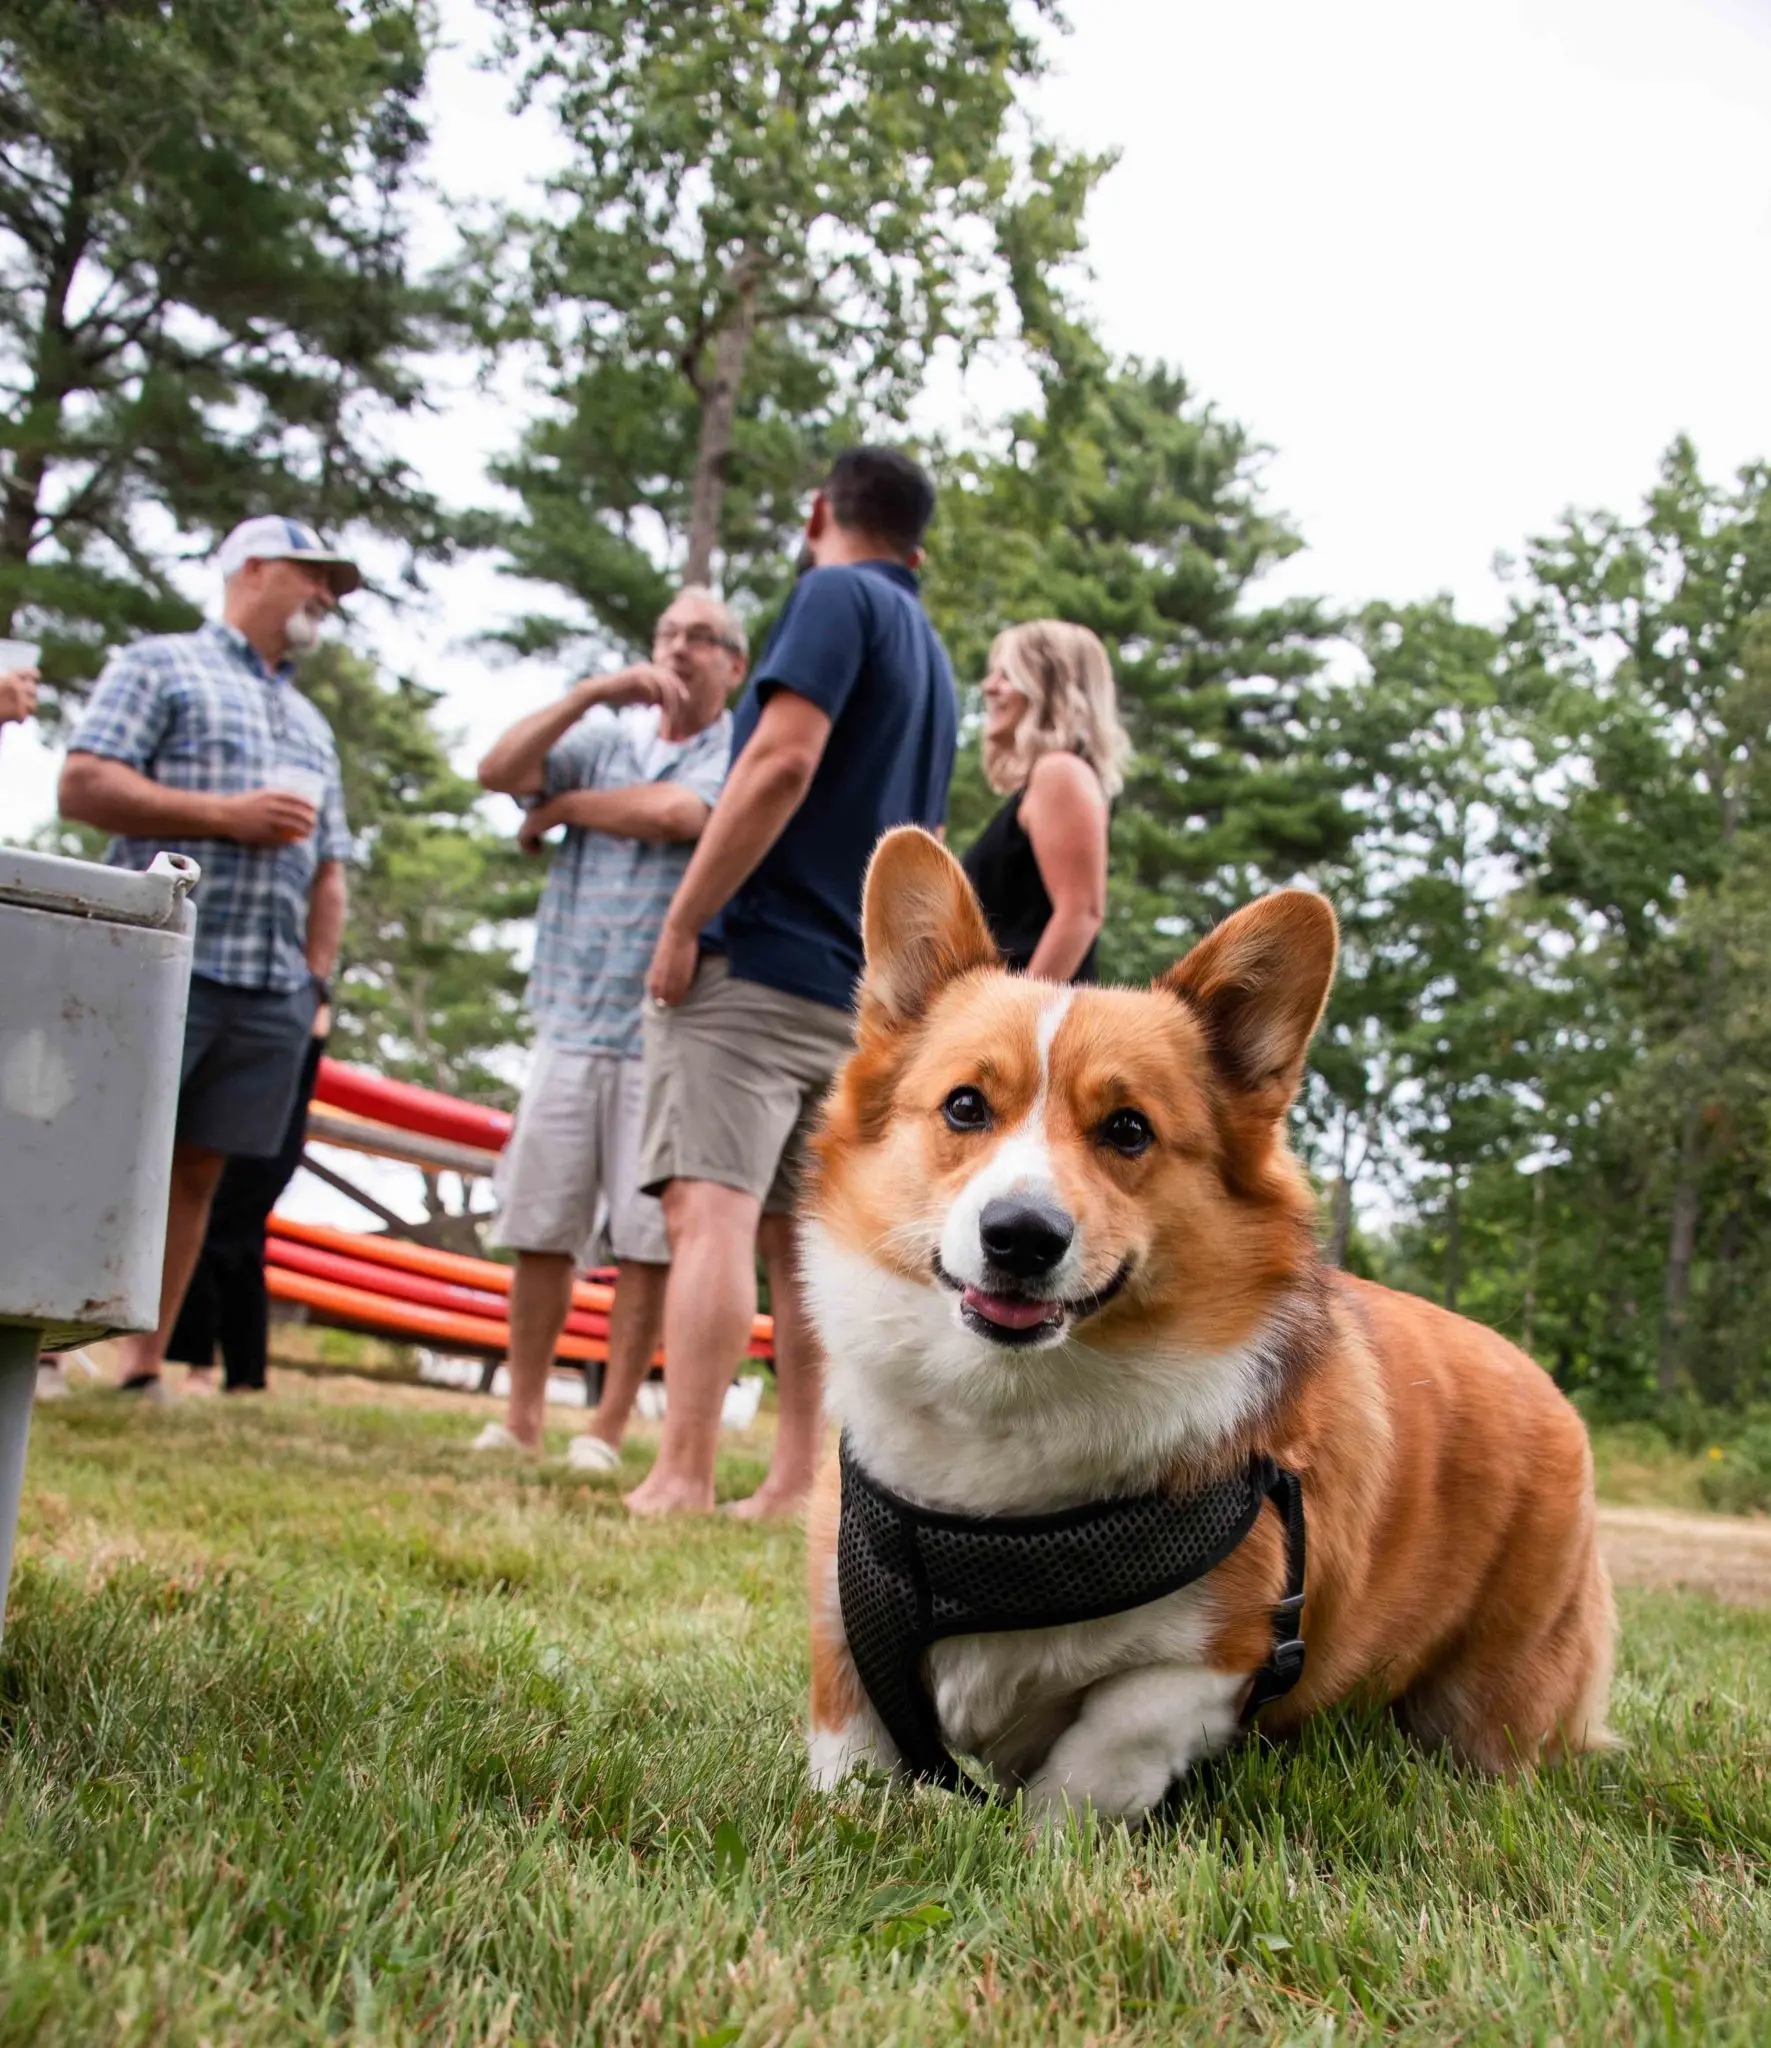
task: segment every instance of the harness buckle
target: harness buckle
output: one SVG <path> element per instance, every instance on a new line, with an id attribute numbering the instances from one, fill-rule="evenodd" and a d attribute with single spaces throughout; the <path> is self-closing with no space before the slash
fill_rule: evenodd
<path id="1" fill-rule="evenodd" d="M 1274 1641 L 1268 1663 L 1278 1691 L 1290 1690 L 1301 1677 L 1305 1659 L 1305 1643 L 1297 1632 L 1297 1619 L 1304 1603 L 1304 1594 L 1300 1591 L 1284 1597 L 1274 1604 Z"/>
<path id="2" fill-rule="evenodd" d="M 1240 1716 L 1243 1726 L 1249 1725 L 1262 1708 L 1289 1693 L 1301 1679 L 1305 1667 L 1306 1645 L 1296 1630 L 1305 1595 L 1301 1590 L 1283 1596 L 1271 1605 L 1273 1640 L 1266 1662 L 1255 1673 Z"/>

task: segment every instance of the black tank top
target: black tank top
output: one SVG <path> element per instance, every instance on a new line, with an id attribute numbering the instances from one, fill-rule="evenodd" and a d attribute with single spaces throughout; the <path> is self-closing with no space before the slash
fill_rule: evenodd
<path id="1" fill-rule="evenodd" d="M 1031 841 L 1018 818 L 1024 790 L 1016 792 L 994 815 L 963 858 L 963 866 L 977 894 L 994 939 L 1012 971 L 1026 970 L 1054 908 L 1041 876 Z M 1098 941 L 1093 943 L 1071 979 L 1078 984 L 1095 982 Z"/>

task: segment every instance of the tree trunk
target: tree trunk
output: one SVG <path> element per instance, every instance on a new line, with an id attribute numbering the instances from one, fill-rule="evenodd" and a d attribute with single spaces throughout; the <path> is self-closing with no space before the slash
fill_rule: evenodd
<path id="1" fill-rule="evenodd" d="M 1544 1186 L 1547 1169 L 1541 1168 L 1533 1177 L 1532 1205 L 1523 1308 L 1521 1347 L 1528 1355 L 1532 1353 L 1537 1291 L 1538 1267 L 1544 1205 Z"/>
<path id="2" fill-rule="evenodd" d="M 1658 1390 L 1665 1399 L 1675 1394 L 1685 1356 L 1691 1272 L 1695 1251 L 1700 1199 L 1699 1180 L 1703 1136 L 1701 1092 L 1709 1067 L 1710 1022 L 1719 1012 L 1726 961 L 1720 938 L 1713 940 L 1708 953 L 1698 1028 L 1698 1071 L 1687 1074 L 1686 1102 L 1682 1108 L 1678 1160 L 1669 1226 L 1657 1375 Z M 1725 809 L 1723 822 L 1724 846 L 1731 843 L 1738 821 L 1737 810 Z"/>
<path id="3" fill-rule="evenodd" d="M 1752 1197 L 1750 1184 L 1745 1192 L 1738 1192 L 1728 1206 L 1716 1247 L 1715 1258 L 1727 1291 L 1731 1293 L 1735 1285 L 1744 1242 L 1745 1220 L 1745 1203 Z"/>
<path id="4" fill-rule="evenodd" d="M 1600 1176 L 1596 1191 L 1596 1227 L 1590 1250 L 1587 1282 L 1574 1292 L 1559 1337 L 1553 1375 L 1558 1386 L 1567 1392 L 1573 1384 L 1577 1364 L 1590 1376 L 1595 1364 L 1595 1327 L 1598 1332 L 1597 1342 L 1602 1345 L 1613 1322 L 1612 1304 L 1616 1289 L 1608 1296 L 1603 1291 L 1603 1279 L 1608 1267 L 1614 1208 L 1614 1193 L 1609 1176 Z M 1603 1313 L 1595 1314 L 1603 1303 Z"/>
<path id="5" fill-rule="evenodd" d="M 684 582 L 706 585 L 710 580 L 733 437 L 733 424 L 746 356 L 755 327 L 756 301 L 761 278 L 761 262 L 748 252 L 736 265 L 734 301 L 728 317 L 716 336 L 714 370 L 711 382 L 699 387 L 701 416 L 693 484 Z"/>
<path id="6" fill-rule="evenodd" d="M 11 465 L 0 484 L 0 563 L 22 571 L 35 541 L 40 502 L 51 451 L 59 437 L 64 405 L 77 384 L 70 351 L 68 300 L 90 234 L 85 186 L 77 180 L 70 196 L 60 235 L 42 278 L 43 307 L 37 335 L 31 385 L 17 416 L 26 426 L 13 450 Z M 0 578 L 0 636 L 11 633 L 16 607 L 17 577 Z"/>
<path id="7" fill-rule="evenodd" d="M 1443 1294 L 1443 1306 L 1450 1311 L 1456 1311 L 1461 1275 L 1460 1270 L 1461 1237 L 1460 1224 L 1460 1187 L 1456 1175 L 1451 1179 L 1447 1210 L 1447 1226 Z"/>
<path id="8" fill-rule="evenodd" d="M 1684 1354 L 1692 1263 L 1694 1258 L 1699 1208 L 1699 1166 L 1702 1132 L 1701 1107 L 1693 1095 L 1682 1114 L 1678 1163 L 1669 1227 L 1657 1376 L 1658 1389 L 1663 1398 L 1671 1398 L 1677 1391 Z"/>
<path id="9" fill-rule="evenodd" d="M 1327 1264 L 1337 1268 L 1344 1268 L 1352 1218 L 1351 1186 L 1346 1174 L 1337 1174 L 1331 1186 L 1330 1205 L 1330 1227 L 1324 1254 Z"/>

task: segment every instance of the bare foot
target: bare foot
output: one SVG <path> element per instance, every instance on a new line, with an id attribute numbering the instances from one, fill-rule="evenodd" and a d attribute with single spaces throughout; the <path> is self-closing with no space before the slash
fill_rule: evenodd
<path id="1" fill-rule="evenodd" d="M 701 1486 L 692 1482 L 660 1477 L 655 1471 L 636 1488 L 624 1496 L 624 1504 L 632 1515 L 652 1517 L 680 1514 L 704 1514 L 713 1511 L 714 1502 L 711 1482 Z"/>
<path id="2" fill-rule="evenodd" d="M 187 1371 L 182 1391 L 186 1397 L 211 1397 L 217 1394 L 218 1388 L 213 1370 L 193 1368 Z"/>
<path id="3" fill-rule="evenodd" d="M 809 1494 L 809 1488 L 795 1489 L 774 1486 L 766 1482 L 754 1494 L 746 1498 L 726 1503 L 720 1512 L 735 1519 L 746 1520 L 792 1519 L 803 1513 Z"/>

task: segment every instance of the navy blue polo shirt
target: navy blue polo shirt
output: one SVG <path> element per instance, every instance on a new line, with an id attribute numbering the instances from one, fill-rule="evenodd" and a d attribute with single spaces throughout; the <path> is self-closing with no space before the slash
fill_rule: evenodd
<path id="1" fill-rule="evenodd" d="M 705 930 L 703 945 L 727 955 L 733 976 L 847 1010 L 863 965 L 860 917 L 862 885 L 870 852 L 886 829 L 911 822 L 933 830 L 944 824 L 958 731 L 957 697 L 948 658 L 919 601 L 917 576 L 895 561 L 873 561 L 811 570 L 798 581 L 754 671 L 734 716 L 733 763 L 756 729 L 763 705 L 776 688 L 787 688 L 822 709 L 833 721 L 826 748 L 802 803 L 751 877 Z"/>

